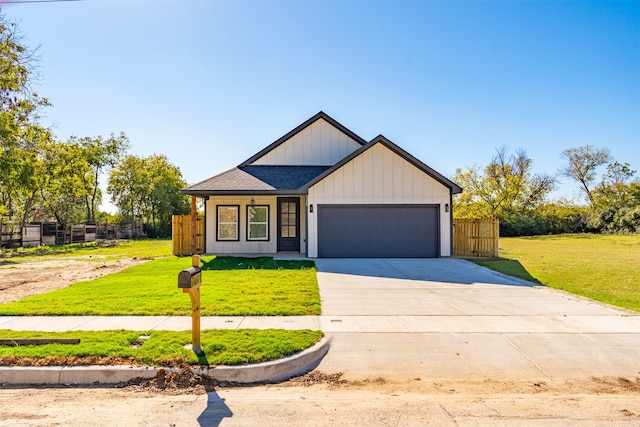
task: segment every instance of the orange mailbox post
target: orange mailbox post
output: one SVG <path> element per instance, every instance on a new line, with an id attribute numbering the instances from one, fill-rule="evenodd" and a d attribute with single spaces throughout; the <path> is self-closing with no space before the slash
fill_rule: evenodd
<path id="1" fill-rule="evenodd" d="M 201 353 L 202 349 L 200 341 L 200 291 L 201 279 L 200 256 L 196 255 L 192 255 L 192 267 L 181 271 L 178 277 L 178 287 L 182 289 L 184 293 L 189 293 L 192 306 L 192 348 L 194 352 Z"/>

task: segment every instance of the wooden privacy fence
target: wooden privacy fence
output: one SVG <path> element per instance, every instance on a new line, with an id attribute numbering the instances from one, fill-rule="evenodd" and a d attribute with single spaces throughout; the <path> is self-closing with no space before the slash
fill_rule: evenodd
<path id="1" fill-rule="evenodd" d="M 191 215 L 172 215 L 172 237 L 173 255 L 192 255 L 204 253 L 204 243 L 205 239 L 204 230 L 204 216 L 197 216 L 196 221 L 196 253 L 193 253 L 192 244 L 192 236 Z"/>
<path id="2" fill-rule="evenodd" d="M 136 224 L 135 230 L 131 224 L 81 224 L 64 227 L 55 222 L 29 223 L 23 225 L 14 226 L 10 224 L 0 222 L 0 247 L 33 247 L 43 245 L 57 245 L 75 243 L 83 243 L 101 240 L 126 239 L 142 235 L 143 228 L 141 224 Z"/>
<path id="3" fill-rule="evenodd" d="M 497 258 L 499 255 L 499 223 L 498 219 L 481 219 L 455 218 L 453 224 L 453 252 L 454 256 L 469 257 L 482 257 Z"/>

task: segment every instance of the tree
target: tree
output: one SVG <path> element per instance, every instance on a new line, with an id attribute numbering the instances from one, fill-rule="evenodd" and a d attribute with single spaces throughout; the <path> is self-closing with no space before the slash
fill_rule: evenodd
<path id="1" fill-rule="evenodd" d="M 145 202 L 146 193 L 149 187 L 144 166 L 144 160 L 138 156 L 129 155 L 114 167 L 109 174 L 107 190 L 111 197 L 114 204 L 125 221 L 129 221 L 135 226 L 136 219 L 141 218 Z"/>
<path id="2" fill-rule="evenodd" d="M 83 183 L 83 177 L 93 172 L 85 158 L 82 148 L 75 144 L 56 142 L 51 142 L 43 147 L 41 178 L 39 182 L 40 192 L 45 211 L 64 227 L 72 225 L 82 221 L 84 215 L 85 189 Z"/>
<path id="3" fill-rule="evenodd" d="M 179 191 L 187 186 L 186 180 L 184 180 L 178 167 L 172 165 L 164 155 L 156 155 L 148 158 L 147 162 L 151 178 L 152 190 L 149 198 L 150 220 L 147 225 L 152 225 L 156 233 L 166 236 L 170 234 L 171 217 L 175 214 L 188 214 L 190 211 L 190 206 L 188 201 L 188 197 Z"/>
<path id="4" fill-rule="evenodd" d="M 592 191 L 596 177 L 596 172 L 599 167 L 609 163 L 612 159 L 611 153 L 607 148 L 599 149 L 589 145 L 579 147 L 566 149 L 561 153 L 561 157 L 567 162 L 560 170 L 560 174 L 570 178 L 578 182 L 580 186 L 580 190 L 585 194 L 586 198 L 592 207 L 595 207 L 595 200 Z"/>
<path id="5" fill-rule="evenodd" d="M 117 137 L 113 134 L 105 140 L 100 136 L 94 138 L 88 137 L 81 138 L 71 137 L 70 143 L 76 145 L 82 149 L 82 155 L 87 163 L 90 167 L 90 171 L 82 175 L 82 183 L 85 191 L 84 195 L 84 199 L 86 210 L 86 221 L 91 222 L 95 222 L 97 208 L 100 204 L 102 197 L 99 186 L 99 179 L 105 168 L 113 168 L 129 148 L 129 140 L 122 131 Z"/>
<path id="6" fill-rule="evenodd" d="M 615 233 L 640 233 L 640 180 L 632 181 L 636 171 L 631 169 L 628 163 L 622 164 L 616 161 L 607 165 L 607 170 L 600 183 L 592 192 L 594 203 L 590 223 L 593 228 L 600 232 Z"/>
<path id="7" fill-rule="evenodd" d="M 154 155 L 149 157 L 126 156 L 112 171 L 109 176 L 108 191 L 111 196 L 121 215 L 135 226 L 135 222 L 143 222 L 153 234 L 165 236 L 169 235 L 172 214 L 187 214 L 190 208 L 186 196 L 180 193 L 180 189 L 186 187 L 186 183 L 177 167 L 171 164 L 164 155 Z"/>
<path id="8" fill-rule="evenodd" d="M 545 200 L 547 196 L 554 188 L 556 181 L 554 177 L 546 174 L 534 174 L 532 170 L 533 162 L 522 149 L 514 155 L 509 155 L 509 151 L 505 146 L 496 150 L 496 154 L 488 165 L 481 172 L 477 167 L 473 167 L 466 171 L 457 169 L 453 179 L 466 190 L 455 199 L 454 214 L 458 217 L 498 217 L 508 212 L 534 209 Z"/>
<path id="9" fill-rule="evenodd" d="M 29 90 L 34 78 L 35 62 L 35 52 L 24 46 L 16 24 L 6 20 L 4 16 L 0 15 L 0 215 L 7 215 L 15 221 L 25 223 L 38 197 L 37 177 L 38 165 L 38 151 L 40 146 L 52 137 L 49 131 L 38 124 L 38 113 L 41 108 L 49 105 L 48 101 Z"/>

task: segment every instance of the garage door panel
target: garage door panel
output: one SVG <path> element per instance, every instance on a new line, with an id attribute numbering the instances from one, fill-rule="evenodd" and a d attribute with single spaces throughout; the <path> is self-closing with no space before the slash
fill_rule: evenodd
<path id="1" fill-rule="evenodd" d="M 429 205 L 320 205 L 318 211 L 319 257 L 438 257 L 438 207 Z"/>

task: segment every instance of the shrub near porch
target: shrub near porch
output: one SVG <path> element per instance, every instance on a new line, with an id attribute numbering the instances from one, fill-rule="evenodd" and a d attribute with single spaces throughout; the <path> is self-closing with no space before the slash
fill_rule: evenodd
<path id="1" fill-rule="evenodd" d="M 237 316 L 320 315 L 320 300 L 316 276 L 316 270 L 312 261 L 285 261 L 266 258 L 204 257 L 201 296 L 201 314 L 205 316 Z M 90 281 L 76 283 L 67 288 L 27 298 L 17 302 L 0 305 L 0 315 L 190 315 L 191 307 L 189 297 L 177 288 L 177 276 L 181 270 L 190 266 L 191 259 L 184 257 L 167 257 L 129 268 L 121 272 Z"/>

